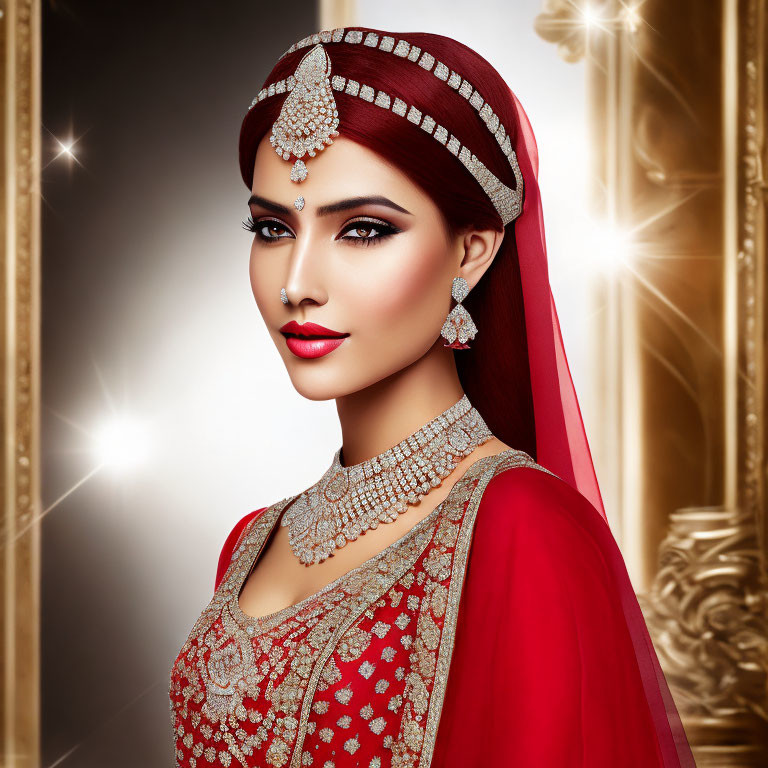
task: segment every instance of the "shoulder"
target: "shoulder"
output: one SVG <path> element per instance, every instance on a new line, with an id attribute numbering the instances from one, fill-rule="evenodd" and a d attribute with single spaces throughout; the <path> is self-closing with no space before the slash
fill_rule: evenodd
<path id="1" fill-rule="evenodd" d="M 537 464 L 520 464 L 502 459 L 493 469 L 491 478 L 483 492 L 481 503 L 486 517 L 492 517 L 499 523 L 516 523 L 528 525 L 544 525 L 556 519 L 571 518 L 590 527 L 599 522 L 599 530 L 608 529 L 607 523 L 591 503 L 570 484 Z"/>
<path id="2" fill-rule="evenodd" d="M 516 466 L 500 461 L 484 490 L 477 514 L 473 537 L 480 548 L 489 551 L 490 556 L 510 556 L 513 551 L 517 561 L 526 561 L 541 567 L 548 563 L 554 568 L 569 569 L 586 565 L 594 575 L 604 574 L 604 562 L 607 554 L 614 558 L 618 553 L 616 542 L 606 521 L 588 500 L 566 481 L 536 466 L 526 465 Z"/>
<path id="3" fill-rule="evenodd" d="M 611 622 L 616 634 L 623 636 L 627 630 L 624 618 L 624 595 L 634 595 L 623 557 L 607 522 L 589 501 L 567 482 L 534 466 L 511 466 L 503 469 L 498 465 L 486 487 L 478 508 L 472 535 L 470 569 L 473 573 L 469 587 L 471 593 L 488 592 L 481 598 L 488 603 L 524 606 L 530 620 L 567 632 L 592 633 Z"/>
<path id="4" fill-rule="evenodd" d="M 263 507 L 250 512 L 238 520 L 227 536 L 220 551 L 216 573 L 215 588 L 217 588 L 227 570 L 231 561 L 232 553 L 236 548 L 242 533 L 251 521 L 265 511 L 269 507 Z"/>
<path id="5" fill-rule="evenodd" d="M 453 692 L 444 711 L 473 732 L 486 731 L 491 764 L 511 764 L 544 766 L 587 765 L 661 765 L 641 669 L 647 670 L 651 685 L 656 685 L 651 656 L 653 648 L 643 628 L 643 618 L 621 556 L 608 524 L 594 506 L 567 482 L 526 462 L 496 462 L 477 508 L 462 599 L 462 613 L 452 662 Z M 475 701 L 477 689 L 485 694 Z M 558 739 L 545 738 L 556 731 Z M 488 661 L 478 666 L 478 658 Z"/>
<path id="6" fill-rule="evenodd" d="M 538 465 L 514 463 L 501 458 L 492 471 L 492 475 L 483 495 L 483 504 L 524 503 L 533 501 L 557 503 L 567 497 L 569 489 L 574 490 L 569 484 Z"/>

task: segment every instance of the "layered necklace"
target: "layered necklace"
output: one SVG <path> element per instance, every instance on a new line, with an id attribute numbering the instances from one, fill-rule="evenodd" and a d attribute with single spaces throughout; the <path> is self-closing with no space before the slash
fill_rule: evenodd
<path id="1" fill-rule="evenodd" d="M 341 447 L 336 451 L 331 465 L 319 481 L 300 494 L 283 515 L 281 524 L 288 527 L 290 545 L 294 553 L 304 565 L 319 563 L 328 558 L 334 551 L 380 523 L 392 522 L 411 505 L 415 504 L 453 470 L 461 459 L 494 436 L 465 393 L 460 400 L 392 448 L 359 464 L 345 467 L 340 463 Z"/>

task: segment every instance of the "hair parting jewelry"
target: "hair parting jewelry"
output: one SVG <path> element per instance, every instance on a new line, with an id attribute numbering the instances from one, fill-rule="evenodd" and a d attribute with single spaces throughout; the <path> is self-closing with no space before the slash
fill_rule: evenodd
<path id="1" fill-rule="evenodd" d="M 463 164 L 484 190 L 505 225 L 517 218 L 522 211 L 523 193 L 523 178 L 508 132 L 488 103 L 471 83 L 427 52 L 405 40 L 363 31 L 339 28 L 320 32 L 303 39 L 289 48 L 282 56 L 309 45 L 315 45 L 302 59 L 292 75 L 262 88 L 250 107 L 267 98 L 288 92 L 269 139 L 277 153 L 285 160 L 295 157 L 289 178 L 298 183 L 307 178 L 307 167 L 302 158 L 306 155 L 313 157 L 338 135 L 339 118 L 333 94 L 334 90 L 359 98 L 402 117 L 419 127 L 448 149 Z M 401 99 L 350 78 L 338 75 L 331 76 L 331 61 L 324 44 L 341 42 L 374 47 L 412 62 L 436 77 L 469 101 L 497 141 L 515 176 L 515 189 L 510 188 L 494 175 L 455 135 L 415 105 L 409 105 Z"/>

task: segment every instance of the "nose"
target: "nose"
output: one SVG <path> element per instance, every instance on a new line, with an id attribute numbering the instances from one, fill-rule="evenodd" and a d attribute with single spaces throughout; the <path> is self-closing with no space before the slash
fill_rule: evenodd
<path id="1" fill-rule="evenodd" d="M 327 300 L 327 293 L 324 286 L 322 256 L 320 248 L 313 244 L 310 233 L 305 231 L 297 236 L 293 245 L 284 285 L 289 304 L 296 306 L 304 304 L 324 304 Z"/>

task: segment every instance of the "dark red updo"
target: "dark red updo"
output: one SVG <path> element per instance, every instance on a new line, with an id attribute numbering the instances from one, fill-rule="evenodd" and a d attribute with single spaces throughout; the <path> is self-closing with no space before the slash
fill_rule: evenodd
<path id="1" fill-rule="evenodd" d="M 535 430 L 521 285 L 513 222 L 509 223 L 493 264 L 463 302 L 479 330 L 469 349 L 453 351 L 464 391 L 499 439 L 536 457 Z M 333 90 L 339 114 L 339 133 L 377 153 L 405 174 L 431 198 L 442 213 L 451 237 L 467 228 L 503 230 L 502 221 L 484 191 L 458 158 L 422 129 L 398 115 L 355 96 Z M 515 176 L 500 146 L 468 100 L 430 72 L 406 58 L 359 43 L 324 43 L 331 61 L 331 74 L 353 79 L 415 106 L 456 136 L 505 184 L 515 189 Z M 494 68 L 474 50 L 448 37 L 429 33 L 398 33 L 359 27 L 345 28 L 391 36 L 418 46 L 474 85 L 498 116 L 515 148 L 519 127 L 509 86 Z M 277 94 L 256 103 L 245 116 L 240 133 L 239 158 L 242 179 L 250 190 L 258 145 L 279 115 L 286 94 Z M 280 59 L 257 91 L 292 74 L 312 44 L 293 51 Z"/>

